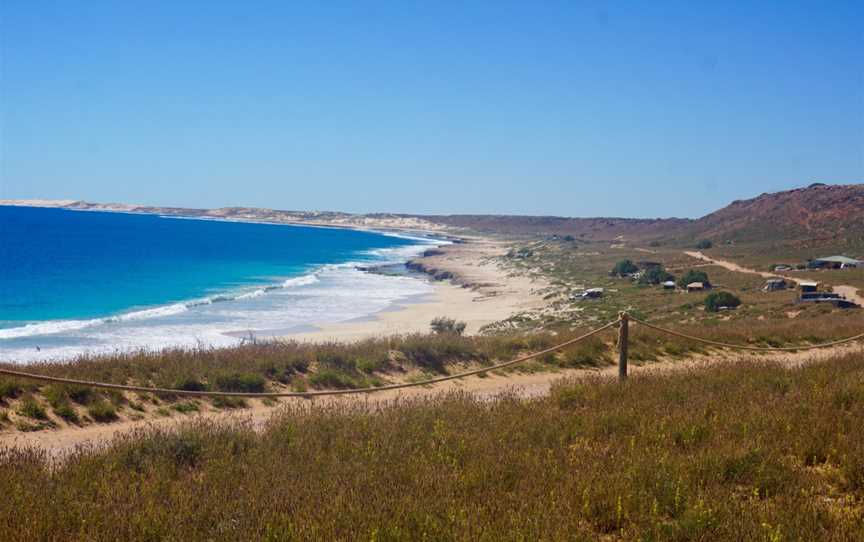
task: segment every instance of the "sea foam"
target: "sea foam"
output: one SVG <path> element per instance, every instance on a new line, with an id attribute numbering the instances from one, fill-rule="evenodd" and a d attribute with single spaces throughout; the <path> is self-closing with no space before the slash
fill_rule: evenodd
<path id="1" fill-rule="evenodd" d="M 238 344 L 240 335 L 251 333 L 258 336 L 286 335 L 294 328 L 333 323 L 369 316 L 393 305 L 432 292 L 428 281 L 414 277 L 385 276 L 358 270 L 358 266 L 402 262 L 421 253 L 432 245 L 428 242 L 421 245 L 366 251 L 358 260 L 324 265 L 303 275 L 286 278 L 265 286 L 218 293 L 189 301 L 138 310 L 101 318 L 39 322 L 0 330 L 0 360 L 26 363 L 43 360 L 63 360 L 86 354 L 96 355 L 168 348 L 224 347 Z"/>

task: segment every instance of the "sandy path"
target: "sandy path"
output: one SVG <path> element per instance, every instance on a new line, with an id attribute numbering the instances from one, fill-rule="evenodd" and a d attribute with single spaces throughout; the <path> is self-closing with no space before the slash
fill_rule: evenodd
<path id="1" fill-rule="evenodd" d="M 31 432 L 5 431 L 0 432 L 0 446 L 36 446 L 50 449 L 58 455 L 72 450 L 80 444 L 107 442 L 116 435 L 141 428 L 152 427 L 169 428 L 192 420 L 203 419 L 218 421 L 241 420 L 249 421 L 256 427 L 261 427 L 272 415 L 280 410 L 280 405 L 297 404 L 324 406 L 359 404 L 373 405 L 390 403 L 403 399 L 430 397 L 443 393 L 457 391 L 466 391 L 485 398 L 491 398 L 505 392 L 511 391 L 524 398 L 536 397 L 548 394 L 553 382 L 561 377 L 585 374 L 584 370 L 573 369 L 554 372 L 525 374 L 511 373 L 505 375 L 491 374 L 486 377 L 469 377 L 462 380 L 441 382 L 436 384 L 396 390 L 386 390 L 372 394 L 362 394 L 304 399 L 300 398 L 282 398 L 276 406 L 266 406 L 256 400 L 248 400 L 249 408 L 232 411 L 209 411 L 187 415 L 177 414 L 169 418 L 155 418 L 138 421 L 125 421 L 109 424 L 94 424 L 82 427 L 65 427 L 61 429 Z"/>
<path id="2" fill-rule="evenodd" d="M 701 251 L 685 251 L 685 254 L 694 258 L 707 261 L 713 264 L 721 266 L 732 271 L 754 274 L 767 278 L 782 277 L 796 284 L 800 281 L 785 274 L 762 272 L 741 266 L 733 262 L 729 261 L 716 259 L 705 256 Z M 837 293 L 858 304 L 864 307 L 864 297 L 858 294 L 858 288 L 848 285 L 832 285 L 832 290 Z"/>
<path id="3" fill-rule="evenodd" d="M 0 446 L 33 446 L 49 449 L 54 456 L 60 457 L 82 445 L 106 443 L 117 435 L 148 427 L 170 428 L 194 420 L 230 421 L 242 420 L 259 429 L 285 405 L 299 405 L 333 406 L 348 405 L 387 406 L 404 399 L 431 398 L 443 393 L 464 391 L 482 399 L 492 400 L 504 393 L 512 393 L 519 397 L 529 399 L 548 395 L 553 384 L 561 378 L 595 376 L 615 379 L 618 367 L 611 365 L 600 369 L 571 369 L 552 372 L 522 374 L 518 373 L 497 374 L 493 373 L 485 377 L 474 376 L 459 380 L 398 390 L 387 390 L 375 393 L 310 399 L 284 398 L 275 406 L 266 406 L 257 401 L 249 401 L 250 407 L 236 411 L 214 411 L 141 421 L 128 421 L 32 432 L 0 431 Z M 716 351 L 709 354 L 692 356 L 685 359 L 667 359 L 642 365 L 630 364 L 630 375 L 635 376 L 699 370 L 719 363 L 751 361 L 764 362 L 777 362 L 789 368 L 827 360 L 839 355 L 856 353 L 864 358 L 864 344 L 855 343 L 816 350 L 770 354 Z"/>
<path id="4" fill-rule="evenodd" d="M 711 264 L 718 265 L 732 271 L 753 274 L 768 278 L 783 276 L 775 273 L 763 272 L 741 266 L 735 263 L 730 261 L 711 258 L 705 255 L 700 251 L 684 251 L 685 254 L 696 259 L 703 260 L 710 262 Z M 797 280 L 790 278 L 789 279 L 797 284 Z"/>

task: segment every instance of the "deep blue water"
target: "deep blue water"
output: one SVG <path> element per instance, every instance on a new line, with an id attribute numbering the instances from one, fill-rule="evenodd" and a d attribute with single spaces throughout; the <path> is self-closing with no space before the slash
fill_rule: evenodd
<path id="1" fill-rule="evenodd" d="M 149 215 L 0 206 L 0 359 L 13 350 L 26 351 L 37 346 L 66 356 L 86 350 L 103 351 L 109 347 L 156 347 L 200 343 L 202 335 L 218 327 L 220 333 L 354 318 L 386 307 L 386 303 L 421 292 L 415 279 L 394 279 L 358 274 L 348 262 L 394 261 L 418 247 L 418 240 L 353 230 L 172 218 Z"/>

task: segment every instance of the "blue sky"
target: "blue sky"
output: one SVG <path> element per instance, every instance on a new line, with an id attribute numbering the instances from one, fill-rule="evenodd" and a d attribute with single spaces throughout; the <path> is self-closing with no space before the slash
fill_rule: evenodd
<path id="1" fill-rule="evenodd" d="M 190 1 L 166 2 L 2 0 L 0 14 L 0 198 L 64 198 L 203 207 L 234 205 L 368 212 L 555 214 L 569 216 L 699 216 L 733 200 L 814 183 L 864 182 L 864 4 L 860 2 L 342 2 Z"/>

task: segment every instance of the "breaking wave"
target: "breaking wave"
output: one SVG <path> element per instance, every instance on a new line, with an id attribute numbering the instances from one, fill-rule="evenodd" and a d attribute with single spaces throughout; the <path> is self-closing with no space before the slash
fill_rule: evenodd
<path id="1" fill-rule="evenodd" d="M 185 302 L 177 303 L 129 312 L 118 315 L 98 318 L 77 320 L 58 320 L 34 323 L 12 328 L 0 329 L 0 339 L 11 339 L 55 334 L 80 330 L 96 326 L 113 323 L 139 321 L 175 315 L 186 312 L 194 307 L 238 300 L 252 299 L 263 296 L 272 291 L 311 285 L 319 281 L 315 272 L 288 279 L 279 284 L 267 286 L 250 291 L 218 294 Z"/>

